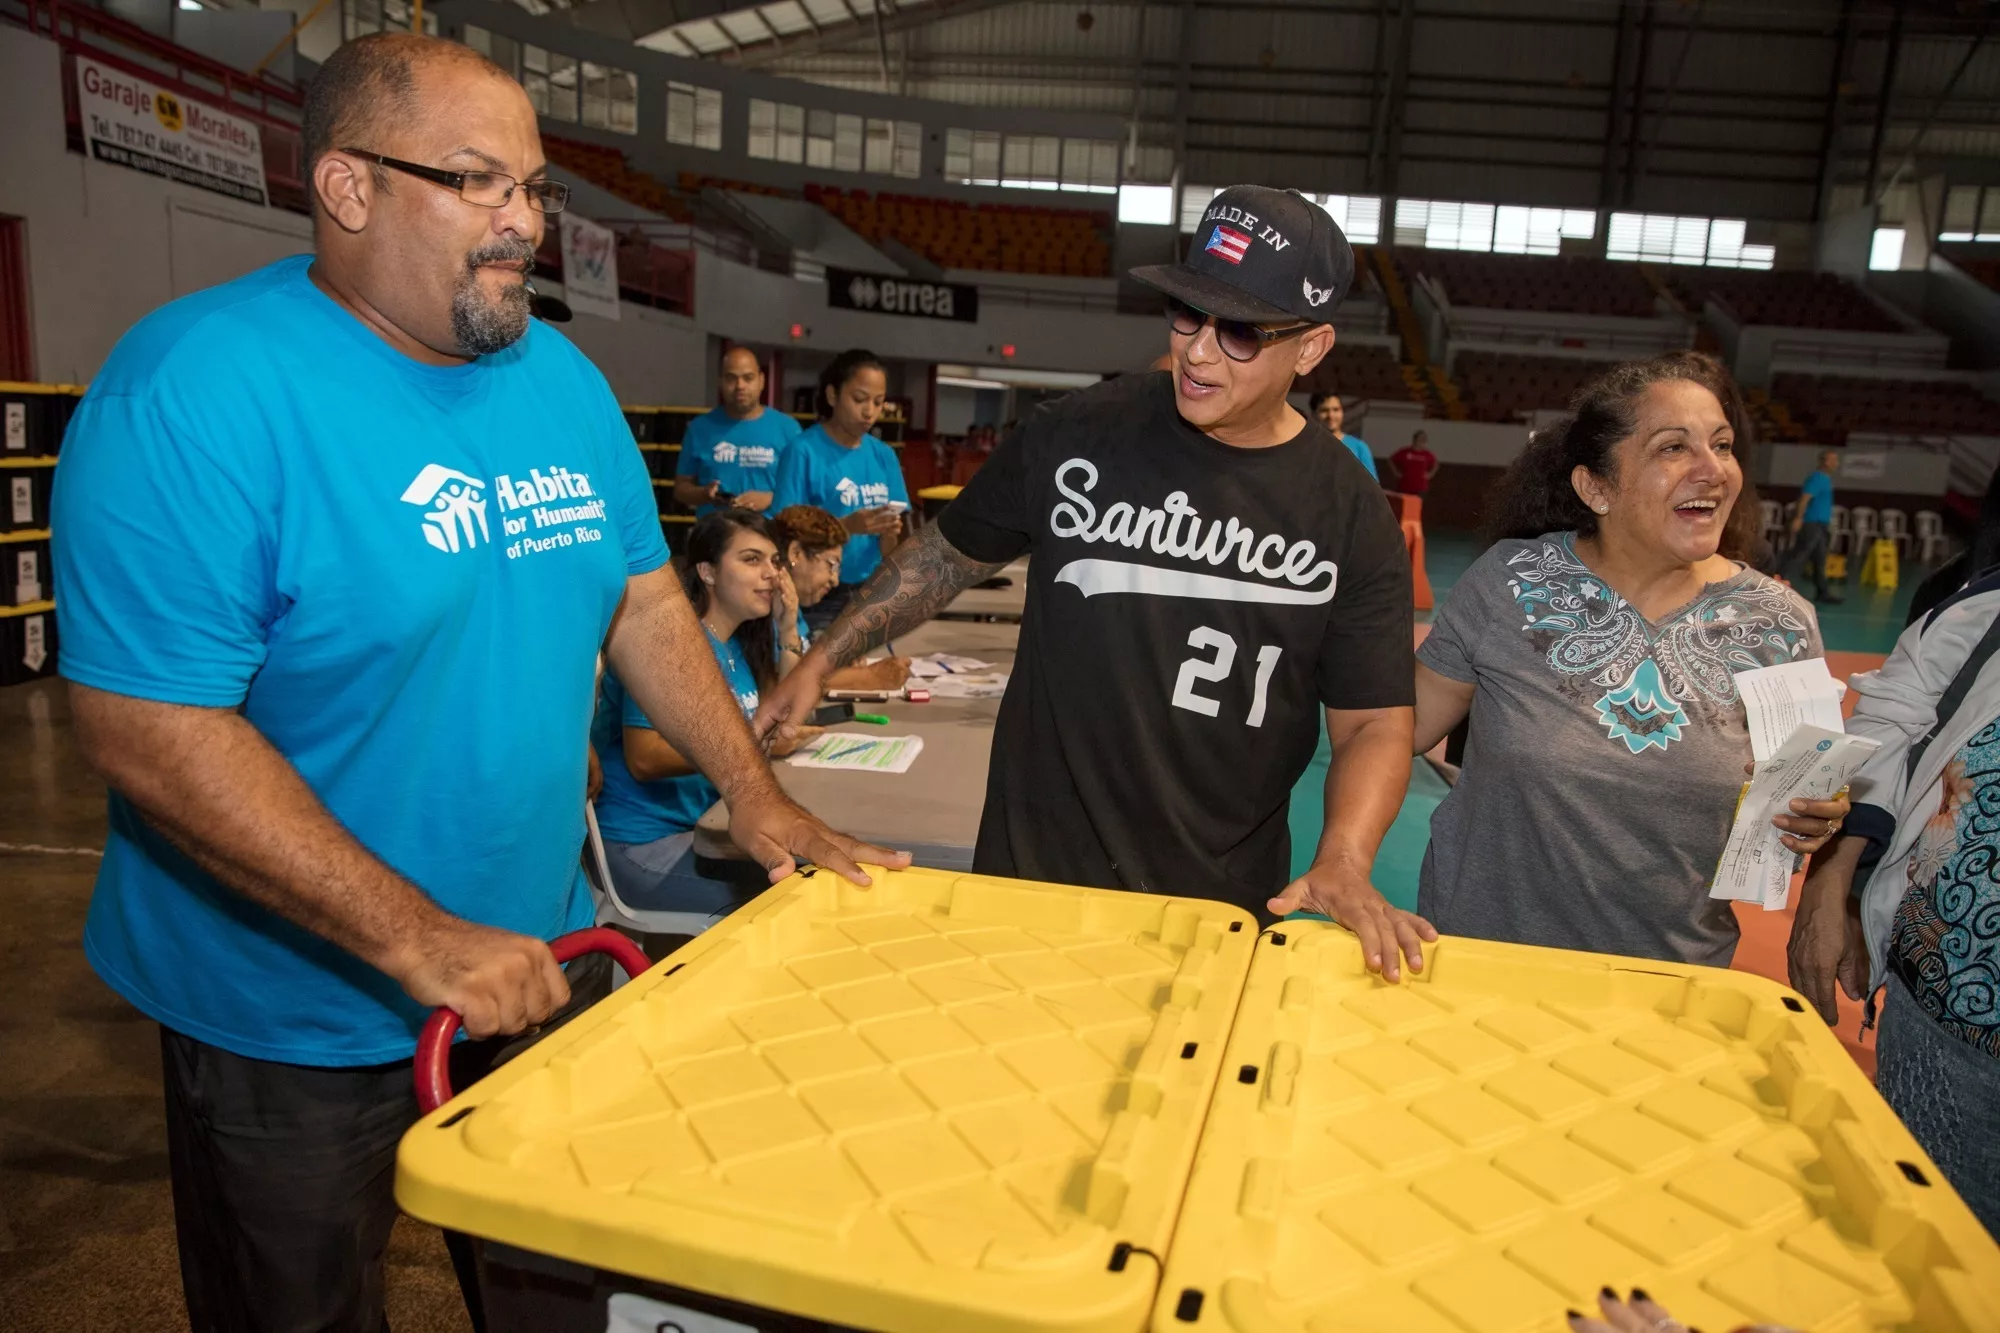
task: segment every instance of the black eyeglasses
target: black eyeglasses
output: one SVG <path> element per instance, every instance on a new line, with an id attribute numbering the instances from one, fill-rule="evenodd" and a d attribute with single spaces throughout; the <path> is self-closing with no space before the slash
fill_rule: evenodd
<path id="1" fill-rule="evenodd" d="M 1251 362 L 1266 346 L 1298 335 L 1315 326 L 1307 321 L 1270 330 L 1253 322 L 1217 318 L 1177 298 L 1167 297 L 1167 316 L 1174 332 L 1186 336 L 1196 335 L 1213 319 L 1218 346 L 1229 359 L 1239 362 Z"/>
<path id="2" fill-rule="evenodd" d="M 569 192 L 568 185 L 548 180 L 522 181 L 504 174 L 487 171 L 454 171 L 422 165 L 355 148 L 346 148 L 341 151 L 384 167 L 400 171 L 454 190 L 468 203 L 487 208 L 505 207 L 517 187 L 524 192 L 531 208 L 546 214 L 558 214 L 565 208 Z"/>

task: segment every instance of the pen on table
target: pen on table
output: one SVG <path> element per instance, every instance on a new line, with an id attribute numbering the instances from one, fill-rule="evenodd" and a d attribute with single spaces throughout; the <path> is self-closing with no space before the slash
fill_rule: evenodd
<path id="1" fill-rule="evenodd" d="M 887 715 L 855 712 L 852 719 L 857 722 L 879 725 L 888 725 L 891 720 Z"/>

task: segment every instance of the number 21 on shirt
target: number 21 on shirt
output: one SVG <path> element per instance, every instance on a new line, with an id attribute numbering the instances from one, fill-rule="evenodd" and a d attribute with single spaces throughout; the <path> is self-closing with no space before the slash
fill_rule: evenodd
<path id="1" fill-rule="evenodd" d="M 1171 702 L 1175 706 L 1211 717 L 1220 715 L 1220 701 L 1196 692 L 1196 683 L 1222 681 L 1230 675 L 1239 649 L 1235 639 L 1225 632 L 1205 626 L 1192 630 L 1187 641 L 1189 647 L 1214 653 L 1213 658 L 1191 657 L 1181 664 Z M 1268 645 L 1258 649 L 1252 703 L 1245 720 L 1246 726 L 1261 727 L 1265 714 L 1269 681 L 1283 650 L 1279 645 Z"/>

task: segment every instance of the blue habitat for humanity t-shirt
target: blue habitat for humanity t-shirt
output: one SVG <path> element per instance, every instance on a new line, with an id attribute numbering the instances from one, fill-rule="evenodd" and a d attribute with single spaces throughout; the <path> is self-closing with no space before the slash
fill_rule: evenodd
<path id="1" fill-rule="evenodd" d="M 789 447 L 802 434 L 797 420 L 766 406 L 754 419 L 739 420 L 719 406 L 688 423 L 681 447 L 677 472 L 701 485 L 720 481 L 722 491 L 735 496 L 754 491 L 775 491 L 779 462 Z M 697 508 L 697 516 L 712 512 L 720 506 L 707 503 Z"/>
<path id="2" fill-rule="evenodd" d="M 888 445 L 870 433 L 852 450 L 841 445 L 828 434 L 821 423 L 806 429 L 781 460 L 773 512 L 795 504 L 815 505 L 840 518 L 860 509 L 878 507 L 893 500 L 909 503 L 898 457 Z M 872 535 L 852 535 L 842 550 L 841 583 L 860 583 L 882 563 L 880 540 Z"/>
<path id="3" fill-rule="evenodd" d="M 1803 521 L 1831 525 L 1834 489 L 1831 477 L 1823 471 L 1816 470 L 1807 476 L 1802 484 L 1801 493 L 1805 500 Z"/>
<path id="4" fill-rule="evenodd" d="M 595 657 L 629 578 L 667 560 L 646 470 L 605 379 L 563 336 L 537 322 L 509 349 L 459 367 L 428 367 L 399 354 L 314 287 L 299 256 L 163 307 L 124 336 L 75 414 L 54 493 L 63 675 L 85 686 L 153 701 L 241 711 L 363 845 L 457 916 L 546 939 L 591 922 L 593 909 L 578 872 Z M 113 794 L 109 835 L 83 939 L 91 964 L 121 994 L 165 1026 L 245 1056 L 310 1065 L 364 1065 L 409 1058 L 425 1012 L 387 976 L 213 880 Z"/>
<path id="5" fill-rule="evenodd" d="M 634 778 L 625 761 L 623 732 L 625 727 L 651 728 L 652 723 L 615 674 L 607 670 L 601 685 L 600 698 L 592 733 L 603 771 L 603 785 L 596 803 L 600 831 L 607 840 L 631 844 L 648 843 L 693 829 L 704 812 L 720 797 L 715 786 L 698 773 L 647 782 Z M 712 633 L 707 636 L 724 678 L 746 717 L 753 715 L 760 704 L 756 681 L 737 640 L 717 641 Z"/>

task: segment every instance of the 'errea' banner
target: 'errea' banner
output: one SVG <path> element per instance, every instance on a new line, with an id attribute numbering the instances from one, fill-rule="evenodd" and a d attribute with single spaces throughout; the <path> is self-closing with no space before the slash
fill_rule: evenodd
<path id="1" fill-rule="evenodd" d="M 267 204 L 260 131 L 256 123 L 188 99 L 145 80 L 79 55 L 74 62 L 77 97 L 84 139 L 91 157 L 258 204 Z"/>
<path id="2" fill-rule="evenodd" d="M 964 322 L 978 322 L 978 289 L 974 286 L 877 275 L 830 267 L 826 271 L 829 307 Z"/>

